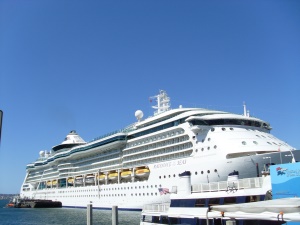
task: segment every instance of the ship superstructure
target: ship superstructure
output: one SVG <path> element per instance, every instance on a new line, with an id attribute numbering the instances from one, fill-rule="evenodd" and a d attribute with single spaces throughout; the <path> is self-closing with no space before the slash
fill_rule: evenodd
<path id="1" fill-rule="evenodd" d="M 27 165 L 27 173 L 21 189 L 21 197 L 57 200 L 62 202 L 64 207 L 84 207 L 92 201 L 94 207 L 103 208 L 110 208 L 114 205 L 118 205 L 120 209 L 141 209 L 144 204 L 158 203 L 164 201 L 169 201 L 168 196 L 159 194 L 159 188 L 166 188 L 170 190 L 179 183 L 179 173 L 186 170 L 192 173 L 191 180 L 192 184 L 224 181 L 228 179 L 228 174 L 235 170 L 239 172 L 239 178 L 259 177 L 268 172 L 268 168 L 271 164 L 286 163 L 297 160 L 300 156 L 298 151 L 286 143 L 273 136 L 270 132 L 271 128 L 269 123 L 250 116 L 246 109 L 243 115 L 239 115 L 226 112 L 201 108 L 182 108 L 170 109 L 170 99 L 165 91 L 160 91 L 158 95 L 150 98 L 156 100 L 155 115 L 143 120 L 143 113 L 140 109 L 135 112 L 137 122 L 125 128 L 97 138 L 89 142 L 85 142 L 75 131 L 71 131 L 62 143 L 52 148 L 51 152 L 40 151 L 40 158 L 36 161 Z"/>

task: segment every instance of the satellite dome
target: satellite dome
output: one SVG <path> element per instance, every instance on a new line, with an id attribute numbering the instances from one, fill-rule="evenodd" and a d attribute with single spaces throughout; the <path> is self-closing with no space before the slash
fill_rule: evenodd
<path id="1" fill-rule="evenodd" d="M 45 153 L 43 150 L 39 152 L 40 157 L 44 157 Z"/>
<path id="2" fill-rule="evenodd" d="M 135 116 L 139 122 L 141 120 L 143 116 L 143 112 L 141 110 L 138 110 L 135 112 Z"/>

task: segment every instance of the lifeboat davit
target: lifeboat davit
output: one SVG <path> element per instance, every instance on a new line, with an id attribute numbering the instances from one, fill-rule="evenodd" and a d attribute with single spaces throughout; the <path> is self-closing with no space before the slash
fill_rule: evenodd
<path id="1" fill-rule="evenodd" d="M 140 168 L 137 168 L 135 172 L 135 175 L 139 177 L 145 177 L 149 176 L 150 170 L 148 168 L 144 167 Z"/>
<path id="2" fill-rule="evenodd" d="M 131 176 L 132 172 L 130 170 L 126 170 L 126 171 L 121 172 L 121 178 L 125 179 L 129 179 Z"/>

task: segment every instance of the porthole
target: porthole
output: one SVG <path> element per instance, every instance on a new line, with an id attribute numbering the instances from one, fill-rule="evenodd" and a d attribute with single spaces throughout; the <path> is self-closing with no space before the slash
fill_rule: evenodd
<path id="1" fill-rule="evenodd" d="M 241 142 L 243 143 L 241 144 L 246 145 L 246 142 L 244 141 Z"/>
<path id="2" fill-rule="evenodd" d="M 210 170 L 208 170 L 207 173 L 210 173 Z"/>
<path id="3" fill-rule="evenodd" d="M 211 128 L 212 133 L 215 129 L 216 128 Z"/>
<path id="4" fill-rule="evenodd" d="M 195 175 L 197 175 L 198 174 L 196 170 Z"/>
<path id="5" fill-rule="evenodd" d="M 204 139 L 202 139 L 202 144 L 204 141 Z"/>
<path id="6" fill-rule="evenodd" d="M 215 169 L 214 172 L 217 172 L 217 169 Z"/>
<path id="7" fill-rule="evenodd" d="M 217 147 L 215 144 L 214 148 L 216 149 Z"/>
<path id="8" fill-rule="evenodd" d="M 258 136 L 257 134 L 256 136 L 260 138 L 259 134 Z"/>
<path id="9" fill-rule="evenodd" d="M 271 145 L 273 145 L 269 142 L 266 142 Z"/>
<path id="10" fill-rule="evenodd" d="M 208 151 L 210 148 L 211 147 L 207 147 Z"/>
<path id="11" fill-rule="evenodd" d="M 230 128 L 230 130 L 235 130 L 232 128 Z"/>
<path id="12" fill-rule="evenodd" d="M 201 148 L 201 151 L 204 151 L 204 148 Z"/>
<path id="13" fill-rule="evenodd" d="M 198 152 L 198 149 L 196 149 L 195 152 Z"/>
<path id="14" fill-rule="evenodd" d="M 223 131 L 227 130 L 225 129 L 227 128 L 222 128 Z"/>
<path id="15" fill-rule="evenodd" d="M 208 138 L 208 141 L 212 140 L 210 139 L 212 138 Z"/>
<path id="16" fill-rule="evenodd" d="M 201 175 L 202 174 L 205 172 L 201 171 Z"/>
<path id="17" fill-rule="evenodd" d="M 253 143 L 257 145 L 259 143 L 257 141 L 253 141 Z"/>

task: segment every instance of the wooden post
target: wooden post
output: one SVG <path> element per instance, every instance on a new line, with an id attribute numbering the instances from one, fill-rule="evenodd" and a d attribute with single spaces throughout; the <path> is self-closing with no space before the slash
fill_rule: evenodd
<path id="1" fill-rule="evenodd" d="M 112 206 L 112 225 L 118 225 L 118 206 Z"/>
<path id="2" fill-rule="evenodd" d="M 92 204 L 88 204 L 87 207 L 87 225 L 92 225 Z"/>

